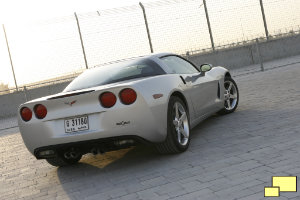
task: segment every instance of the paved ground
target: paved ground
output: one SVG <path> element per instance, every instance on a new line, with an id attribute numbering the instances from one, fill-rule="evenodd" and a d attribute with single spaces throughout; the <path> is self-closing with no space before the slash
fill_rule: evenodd
<path id="1" fill-rule="evenodd" d="M 25 148 L 17 128 L 0 131 L 0 199 L 126 199 L 130 200 L 139 199 L 178 199 L 229 200 L 233 199 L 250 200 L 269 199 L 264 197 L 264 186 L 271 186 L 271 176 L 299 176 L 300 168 L 300 63 L 263 72 L 238 76 L 235 78 L 239 86 L 241 98 L 239 108 L 235 113 L 225 116 L 213 116 L 195 128 L 192 132 L 192 142 L 188 151 L 180 155 L 164 156 L 158 155 L 151 150 L 144 147 L 140 147 L 108 153 L 103 156 L 85 156 L 79 164 L 75 166 L 60 168 L 56 168 L 49 165 L 44 161 L 37 161 Z M 300 199 L 300 193 L 281 193 L 281 197 L 275 199 Z"/>

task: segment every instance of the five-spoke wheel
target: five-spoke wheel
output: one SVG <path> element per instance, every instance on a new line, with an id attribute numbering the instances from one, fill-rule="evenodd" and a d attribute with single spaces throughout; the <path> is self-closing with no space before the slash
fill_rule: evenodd
<path id="1" fill-rule="evenodd" d="M 156 147 L 159 152 L 164 154 L 169 153 L 179 153 L 184 151 L 188 148 L 190 141 L 190 132 L 189 115 L 188 110 L 186 105 L 181 98 L 180 98 L 176 96 L 171 96 L 168 107 L 167 128 L 167 136 L 164 142 L 157 144 Z"/>
<path id="2" fill-rule="evenodd" d="M 224 82 L 224 108 L 218 113 L 222 114 L 226 114 L 234 112 L 237 107 L 239 99 L 239 93 L 237 85 L 234 80 L 230 77 L 225 77 Z"/>
<path id="3" fill-rule="evenodd" d="M 175 129 L 177 133 L 177 137 L 178 141 L 181 145 L 186 145 L 189 139 L 189 127 L 187 115 L 185 109 L 181 103 L 180 102 L 176 102 L 173 109 L 174 109 L 173 113 L 176 114 L 172 117 L 174 118 L 173 123 Z"/>

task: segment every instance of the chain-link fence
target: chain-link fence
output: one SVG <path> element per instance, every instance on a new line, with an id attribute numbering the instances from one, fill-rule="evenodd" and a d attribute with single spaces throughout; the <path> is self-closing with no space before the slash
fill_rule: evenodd
<path id="1" fill-rule="evenodd" d="M 255 43 L 255 39 L 265 40 L 299 34 L 300 28 L 300 5 L 299 0 L 246 0 L 242 1 L 230 0 L 161 0 L 153 2 L 141 3 L 136 5 L 86 13 L 75 13 L 69 16 L 20 25 L 5 24 L 0 32 L 0 63 L 1 67 L 0 80 L 0 96 L 11 94 L 18 90 L 23 93 L 26 101 L 30 90 L 39 87 L 51 86 L 60 82 L 67 82 L 71 80 L 87 68 L 112 61 L 148 54 L 152 52 L 172 52 L 184 55 L 190 55 L 209 52 L 235 46 L 242 46 L 251 43 Z M 49 94 L 55 92 L 50 90 Z"/>
<path id="2" fill-rule="evenodd" d="M 5 68 L 0 76 L 0 82 L 9 83 L 10 88 L 15 86 L 15 82 L 18 86 L 49 80 L 79 73 L 86 68 L 112 61 L 147 54 L 151 52 L 172 52 L 183 54 L 187 52 L 196 51 L 200 52 L 205 50 L 220 49 L 233 44 L 246 43 L 256 38 L 273 37 L 277 35 L 300 31 L 300 3 L 296 0 L 247 0 L 243 1 L 229 0 L 161 0 L 143 4 L 86 13 L 79 13 L 75 15 L 57 18 L 36 23 L 17 25 L 5 25 L 6 35 L 0 34 L 1 51 L 3 57 L 1 65 Z M 14 78 L 5 43 L 6 38 L 11 55 L 16 81 L 14 82 Z M 0 85 L 2 93 L 6 88 Z"/>

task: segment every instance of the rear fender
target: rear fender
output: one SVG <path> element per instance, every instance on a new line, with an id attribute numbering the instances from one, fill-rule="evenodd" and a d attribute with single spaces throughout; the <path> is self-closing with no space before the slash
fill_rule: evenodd
<path id="1" fill-rule="evenodd" d="M 186 85 L 182 81 L 179 75 L 170 74 L 168 75 L 164 75 L 155 77 L 142 81 L 132 87 L 137 89 L 141 93 L 151 112 L 154 120 L 157 125 L 157 130 L 166 135 L 167 129 L 167 115 L 169 99 L 174 92 L 180 92 L 185 98 L 189 107 L 190 103 L 190 99 L 187 95 L 185 91 Z M 191 110 L 190 110 L 190 115 L 195 113 Z"/>

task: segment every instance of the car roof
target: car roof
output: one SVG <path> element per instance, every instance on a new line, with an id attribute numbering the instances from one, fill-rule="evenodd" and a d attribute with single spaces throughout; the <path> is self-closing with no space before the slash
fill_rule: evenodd
<path id="1" fill-rule="evenodd" d="M 158 58 L 171 55 L 177 55 L 173 53 L 152 53 L 154 54 L 150 54 L 144 57 L 157 57 Z"/>
<path id="2" fill-rule="evenodd" d="M 153 53 L 151 54 L 140 56 L 134 57 L 123 59 L 113 61 L 101 64 L 94 66 L 95 67 L 96 67 L 112 64 L 121 62 L 126 61 L 138 59 L 144 59 L 142 58 L 148 59 L 146 58 L 151 59 L 160 58 L 166 56 L 173 55 L 177 55 L 173 53 Z"/>

